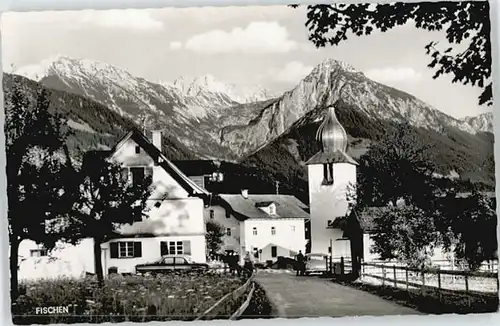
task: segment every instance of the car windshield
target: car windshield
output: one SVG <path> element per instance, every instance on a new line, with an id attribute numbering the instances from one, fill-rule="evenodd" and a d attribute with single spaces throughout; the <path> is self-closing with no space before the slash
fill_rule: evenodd
<path id="1" fill-rule="evenodd" d="M 324 260 L 324 256 L 323 255 L 319 255 L 320 254 L 316 255 L 308 255 L 307 258 L 309 260 Z"/>

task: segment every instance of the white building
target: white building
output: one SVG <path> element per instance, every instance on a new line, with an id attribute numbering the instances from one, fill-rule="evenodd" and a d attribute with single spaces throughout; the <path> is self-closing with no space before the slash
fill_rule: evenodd
<path id="1" fill-rule="evenodd" d="M 124 225 L 117 229 L 116 236 L 101 245 L 103 270 L 106 275 L 108 267 L 117 267 L 119 273 L 133 273 L 137 264 L 154 261 L 166 254 L 187 254 L 196 262 L 206 262 L 206 255 L 204 209 L 209 193 L 186 176 L 161 153 L 161 133 L 157 131 L 152 133 L 152 142 L 137 129 L 133 129 L 119 141 L 111 151 L 90 152 L 88 158 L 94 157 L 94 164 L 98 164 L 99 159 L 108 159 L 122 165 L 131 182 L 139 182 L 147 175 L 152 175 L 153 190 L 147 204 L 150 209 L 147 217 L 142 221 Z M 59 274 L 68 274 L 75 275 L 87 272 L 95 273 L 93 257 L 93 243 L 91 239 L 86 239 L 77 245 L 60 244 L 60 249 L 51 253 L 48 258 L 39 257 L 47 255 L 43 248 L 32 241 L 26 239 L 20 246 L 20 278 L 42 277 L 47 273 L 57 276 L 49 272 L 57 270 Z M 68 267 L 80 266 L 80 270 L 68 271 Z"/>
<path id="2" fill-rule="evenodd" d="M 243 190 L 241 194 L 219 194 L 219 204 L 222 209 L 208 217 L 224 226 L 226 234 L 222 251 L 234 251 L 242 259 L 246 252 L 250 252 L 257 262 L 276 261 L 278 257 L 293 257 L 300 251 L 305 252 L 306 241 L 305 230 L 305 223 L 309 218 L 309 214 L 305 211 L 308 207 L 292 195 L 256 194 L 248 194 L 248 190 Z"/>
<path id="3" fill-rule="evenodd" d="M 343 237 L 343 230 L 337 226 L 337 221 L 345 217 L 349 209 L 348 191 L 356 184 L 356 172 L 357 162 L 347 154 L 347 134 L 335 115 L 335 110 L 332 105 L 328 110 L 324 120 L 318 130 L 316 138 L 320 142 L 321 150 L 307 161 L 310 206 L 311 248 L 311 253 L 331 254 L 333 258 L 350 257 L 350 241 Z"/>

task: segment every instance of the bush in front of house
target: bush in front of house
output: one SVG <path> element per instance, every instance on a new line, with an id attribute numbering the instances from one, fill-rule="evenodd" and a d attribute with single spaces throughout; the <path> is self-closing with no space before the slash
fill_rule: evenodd
<path id="1" fill-rule="evenodd" d="M 217 274 L 173 274 L 152 276 L 148 275 L 142 276 L 136 275 L 128 276 L 114 275 L 105 281 L 103 288 L 99 288 L 95 277 L 88 277 L 80 280 L 70 279 L 41 280 L 24 284 L 26 291 L 12 306 L 13 320 L 15 324 L 39 324 L 87 322 L 92 323 L 133 321 L 137 322 L 179 320 L 192 320 L 216 303 L 220 298 L 241 286 L 247 280 L 240 278 Z M 36 307 L 70 306 L 70 314 L 48 315 L 36 315 Z"/>

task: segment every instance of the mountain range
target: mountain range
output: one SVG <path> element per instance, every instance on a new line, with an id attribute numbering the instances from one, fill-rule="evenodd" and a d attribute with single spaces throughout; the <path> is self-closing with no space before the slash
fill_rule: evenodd
<path id="1" fill-rule="evenodd" d="M 492 113 L 458 119 L 447 115 L 409 94 L 369 79 L 361 72 L 342 62 L 330 59 L 319 64 L 294 88 L 280 95 L 259 87 L 243 88 L 220 82 L 210 75 L 187 80 L 180 78 L 171 83 L 150 81 L 132 75 L 125 70 L 102 62 L 58 56 L 39 65 L 23 67 L 4 77 L 4 88 L 9 89 L 13 79 L 19 79 L 29 89 L 44 87 L 53 90 L 52 102 L 70 113 L 69 127 L 79 132 L 72 140 L 75 150 L 83 151 L 94 147 L 107 147 L 132 124 L 147 129 L 164 129 L 167 142 L 165 150 L 173 160 L 191 158 L 224 160 L 263 171 L 269 184 L 260 189 L 274 190 L 274 181 L 281 181 L 283 191 L 305 188 L 306 177 L 304 162 L 318 150 L 313 135 L 328 105 L 335 105 L 341 122 L 349 133 L 351 153 L 356 159 L 365 152 L 371 143 L 378 140 L 398 122 L 409 122 L 423 142 L 435 148 L 435 160 L 442 175 L 454 174 L 465 180 L 490 184 L 494 183 Z M 103 113 L 111 122 L 102 120 Z"/>

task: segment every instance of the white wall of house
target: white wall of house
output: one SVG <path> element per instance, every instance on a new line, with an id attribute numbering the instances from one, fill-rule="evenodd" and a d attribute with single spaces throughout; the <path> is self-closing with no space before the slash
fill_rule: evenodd
<path id="1" fill-rule="evenodd" d="M 345 216 L 348 211 L 348 201 L 346 196 L 350 185 L 356 185 L 356 166 L 348 163 L 337 163 L 333 165 L 333 177 L 334 181 L 332 185 L 322 185 L 323 179 L 323 164 L 317 164 L 308 165 L 308 178 L 310 203 L 311 233 L 311 252 L 328 254 L 328 250 L 330 239 L 342 237 L 333 231 L 327 228 L 329 219 L 331 222 L 337 218 Z"/>
<path id="2" fill-rule="evenodd" d="M 48 252 L 41 253 L 44 247 L 31 240 L 24 240 L 20 243 L 19 250 L 19 280 L 32 280 L 42 278 L 71 277 L 80 277 L 86 273 L 95 273 L 95 266 L 93 256 L 93 239 L 84 239 L 75 245 L 61 242 L 57 243 L 56 248 Z"/>
<path id="3" fill-rule="evenodd" d="M 192 260 L 198 263 L 206 263 L 205 251 L 198 250 L 205 247 L 205 239 L 204 235 L 172 235 L 170 236 L 164 236 L 139 238 L 126 238 L 114 239 L 103 245 L 105 260 L 103 267 L 106 274 L 110 267 L 118 267 L 118 273 L 135 273 L 135 265 L 140 264 L 153 262 L 161 258 L 161 250 L 162 242 L 166 242 L 166 245 L 170 247 L 168 254 L 186 254 L 191 256 Z M 111 243 L 118 243 L 118 258 L 112 258 L 111 247 Z M 133 246 L 129 244 L 138 242 L 141 244 L 140 256 L 135 256 Z M 173 248 L 174 252 L 171 251 Z"/>
<path id="4" fill-rule="evenodd" d="M 149 211 L 147 217 L 140 222 L 136 222 L 131 225 L 124 225 L 119 231 L 124 235 L 129 235 L 141 233 L 147 233 L 156 235 L 161 239 L 166 236 L 170 237 L 174 235 L 180 237 L 188 239 L 194 239 L 191 244 L 191 257 L 198 262 L 206 262 L 206 257 L 204 211 L 204 204 L 202 199 L 188 196 L 188 192 L 168 173 L 160 166 L 155 164 L 154 160 L 141 148 L 137 149 L 137 144 L 130 138 L 114 154 L 112 159 L 126 167 L 147 167 L 152 169 L 153 191 L 148 202 Z M 147 240 L 144 249 L 148 250 L 150 244 L 154 240 Z M 147 256 L 154 253 L 158 256 L 153 259 L 159 258 L 159 251 L 152 250 Z M 128 268 L 126 263 L 123 268 Z M 162 147 L 158 143 L 156 147 Z M 160 139 L 156 139 L 157 144 Z M 119 264 L 124 264 L 122 260 Z"/>
<path id="5" fill-rule="evenodd" d="M 116 162 L 120 163 L 122 166 L 131 168 L 134 167 L 147 167 L 152 168 L 153 172 L 152 177 L 154 190 L 150 197 L 152 200 L 165 197 L 170 199 L 187 198 L 188 194 L 186 190 L 179 185 L 172 176 L 170 176 L 160 165 L 156 166 L 153 159 L 141 148 L 139 153 L 136 152 L 137 143 L 131 139 L 129 139 L 113 154 L 112 159 Z"/>
<path id="6" fill-rule="evenodd" d="M 211 206 L 204 209 L 204 217 L 205 221 L 213 221 L 221 225 L 224 229 L 226 233 L 223 239 L 223 244 L 220 250 L 224 253 L 226 249 L 227 250 L 235 250 L 237 254 L 241 254 L 241 244 L 240 221 L 236 219 L 232 214 L 226 214 L 225 208 L 218 206 Z"/>
<path id="7" fill-rule="evenodd" d="M 306 239 L 305 238 L 305 226 L 303 218 L 270 218 L 268 219 L 249 219 L 244 221 L 244 234 L 243 238 L 244 250 L 253 254 L 255 249 L 263 249 L 269 246 L 269 256 L 271 256 L 271 246 L 281 247 L 280 252 L 274 257 L 269 257 L 269 259 L 277 260 L 277 256 L 289 256 L 301 250 L 305 252 Z"/>

